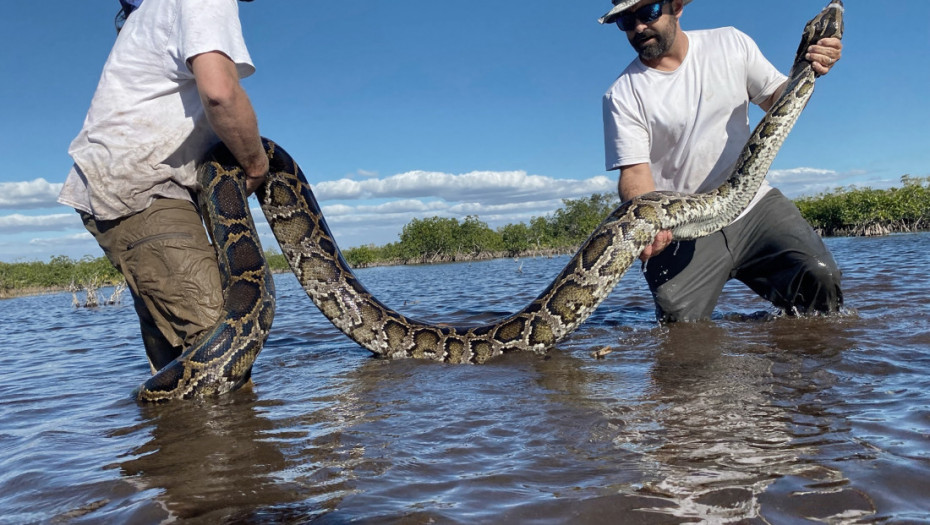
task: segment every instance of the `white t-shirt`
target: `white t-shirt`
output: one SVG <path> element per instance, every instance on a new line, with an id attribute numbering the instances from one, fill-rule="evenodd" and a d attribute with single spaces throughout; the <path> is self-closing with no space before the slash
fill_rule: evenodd
<path id="1" fill-rule="evenodd" d="M 637 57 L 615 81 L 603 98 L 606 168 L 610 170 L 633 164 L 649 163 L 657 190 L 675 191 L 689 194 L 710 191 L 725 181 L 750 135 L 748 116 L 749 102 L 759 104 L 769 98 L 787 78 L 767 61 L 751 38 L 732 27 L 709 30 L 687 31 L 689 47 L 686 57 L 676 71 L 666 72 L 648 67 Z M 772 187 L 764 181 L 749 209 Z"/>
<path id="2" fill-rule="evenodd" d="M 99 220 L 117 219 L 146 209 L 156 197 L 191 200 L 190 191 L 197 188 L 197 167 L 204 154 L 218 139 L 207 121 L 188 60 L 201 53 L 220 51 L 233 60 L 241 78 L 252 74 L 254 69 L 242 35 L 237 0 L 147 0 L 131 14 L 120 32 L 107 60 L 82 128 L 68 149 L 74 163 L 58 199 L 61 203 L 92 214 Z"/>

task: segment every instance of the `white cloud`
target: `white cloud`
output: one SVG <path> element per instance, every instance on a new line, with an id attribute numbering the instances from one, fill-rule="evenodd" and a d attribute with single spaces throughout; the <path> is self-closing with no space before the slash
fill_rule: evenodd
<path id="1" fill-rule="evenodd" d="M 615 191 L 615 182 L 603 175 L 581 180 L 559 179 L 536 175 L 530 175 L 523 171 L 476 171 L 458 175 L 440 172 L 412 171 L 384 178 L 359 181 L 344 179 L 333 181 L 324 181 L 314 185 L 314 190 L 319 200 L 405 198 L 437 198 L 452 202 L 509 203 L 584 196 L 594 193 Z"/>
<path id="2" fill-rule="evenodd" d="M 477 215 L 480 217 L 485 217 L 489 215 L 504 214 L 506 215 L 531 213 L 535 215 L 544 215 L 562 206 L 562 199 L 548 199 L 550 200 L 532 201 L 510 204 L 489 204 L 473 202 L 464 202 L 449 207 L 449 212 L 456 215 Z"/>
<path id="3" fill-rule="evenodd" d="M 56 199 L 63 185 L 62 183 L 50 183 L 41 177 L 32 181 L 8 182 L 0 183 L 0 209 L 29 209 L 53 207 L 58 205 Z"/>
<path id="4" fill-rule="evenodd" d="M 0 235 L 0 261 L 9 262 L 46 261 L 53 256 L 65 255 L 74 259 L 79 259 L 85 256 L 98 257 L 104 254 L 88 231 L 80 233 L 57 236 L 33 238 L 24 237 L 20 235 Z"/>
<path id="5" fill-rule="evenodd" d="M 789 198 L 795 198 L 805 196 L 813 196 L 823 192 L 833 190 L 839 187 L 864 182 L 858 179 L 866 173 L 860 171 L 848 172 L 839 172 L 832 170 L 807 167 L 799 167 L 785 170 L 771 170 L 767 176 L 768 181 L 774 186 L 778 188 Z"/>
<path id="6" fill-rule="evenodd" d="M 47 247 L 58 247 L 64 244 L 75 244 L 75 243 L 83 245 L 88 241 L 94 241 L 93 235 L 86 231 L 85 232 L 51 238 L 37 238 L 29 240 L 29 244 L 36 246 Z"/>
<path id="7" fill-rule="evenodd" d="M 583 180 L 561 179 L 529 174 L 523 171 L 476 171 L 463 174 L 452 174 L 440 172 L 412 171 L 381 179 L 355 180 L 347 178 L 313 184 L 314 193 L 320 202 L 339 200 L 364 202 L 355 203 L 338 202 L 322 206 L 323 213 L 339 245 L 345 247 L 371 243 L 382 244 L 396 241 L 403 226 L 413 219 L 435 216 L 461 218 L 474 214 L 493 228 L 509 223 L 524 222 L 534 217 L 547 215 L 562 206 L 562 199 L 582 197 L 596 193 L 616 191 L 616 181 L 606 176 L 596 176 Z M 267 224 L 262 224 L 260 210 L 252 209 L 266 246 L 274 246 Z"/>
<path id="8" fill-rule="evenodd" d="M 27 231 L 53 231 L 69 229 L 81 226 L 81 222 L 77 213 L 68 213 L 66 214 L 59 214 L 30 216 L 19 214 L 0 216 L 0 233 L 19 233 Z"/>

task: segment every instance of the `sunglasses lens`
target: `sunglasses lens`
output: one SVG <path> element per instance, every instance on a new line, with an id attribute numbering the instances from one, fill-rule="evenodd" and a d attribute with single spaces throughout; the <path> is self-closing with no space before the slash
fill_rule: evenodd
<path id="1" fill-rule="evenodd" d="M 657 2 L 643 7 L 638 10 L 636 14 L 638 19 L 639 19 L 645 23 L 649 23 L 654 21 L 661 16 L 663 2 Z"/>
<path id="2" fill-rule="evenodd" d="M 617 18 L 616 23 L 619 29 L 623 31 L 629 31 L 636 27 L 636 22 L 635 15 L 628 13 L 623 13 Z"/>
<path id="3" fill-rule="evenodd" d="M 665 2 L 661 1 L 650 4 L 641 7 L 635 11 L 622 13 L 617 19 L 616 23 L 619 29 L 623 31 L 631 31 L 637 26 L 637 19 L 643 23 L 650 23 L 661 17 L 662 7 Z"/>

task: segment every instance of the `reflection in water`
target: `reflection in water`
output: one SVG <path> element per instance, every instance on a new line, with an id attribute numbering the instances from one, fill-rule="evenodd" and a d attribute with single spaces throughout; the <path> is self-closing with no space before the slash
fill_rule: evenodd
<path id="1" fill-rule="evenodd" d="M 656 404 L 654 414 L 661 426 L 661 436 L 651 433 L 657 442 L 653 444 L 651 454 L 658 459 L 657 481 L 646 485 L 643 490 L 665 499 L 671 505 L 655 511 L 667 512 L 678 517 L 701 518 L 759 518 L 758 496 L 775 477 L 784 474 L 794 466 L 801 450 L 792 450 L 782 411 L 769 403 L 771 373 L 769 360 L 744 353 L 730 353 L 733 342 L 728 340 L 726 332 L 716 324 L 694 323 L 669 326 L 662 339 L 653 373 L 654 390 L 648 394 Z"/>
<path id="2" fill-rule="evenodd" d="M 282 483 L 277 474 L 285 468 L 285 458 L 275 441 L 268 434 L 274 427 L 273 423 L 258 413 L 257 399 L 251 391 L 241 391 L 214 402 L 175 403 L 168 406 L 144 406 L 142 414 L 151 428 L 151 440 L 132 451 L 133 457 L 120 463 L 121 473 L 142 489 L 154 489 L 158 491 L 157 499 L 171 517 L 184 519 L 196 518 L 205 522 L 250 520 L 262 517 L 260 508 L 289 502 L 305 497 L 289 483 Z"/>
<path id="3" fill-rule="evenodd" d="M 792 348 L 779 338 L 746 347 L 746 337 L 734 338 L 727 333 L 727 327 L 717 323 L 672 324 L 664 328 L 653 372 L 653 389 L 645 395 L 653 402 L 648 412 L 639 415 L 646 424 L 640 433 L 647 438 L 633 445 L 655 459 L 655 480 L 644 485 L 641 492 L 659 497 L 664 503 L 649 510 L 678 517 L 728 522 L 769 517 L 777 509 L 762 509 L 767 489 L 784 478 L 800 479 L 796 484 L 808 487 L 793 494 L 798 498 L 820 498 L 829 493 L 834 500 L 841 500 L 842 516 L 829 515 L 829 507 L 816 509 L 807 517 L 826 520 L 864 516 L 874 512 L 871 503 L 858 492 L 841 490 L 847 481 L 839 470 L 809 461 L 831 425 L 829 412 L 811 410 L 809 399 L 818 399 L 834 380 L 833 375 L 804 369 L 804 348 Z M 808 320 L 782 319 L 774 321 L 796 329 Z M 770 343 L 782 357 L 774 359 L 765 346 Z M 808 345 L 811 338 L 797 338 Z"/>

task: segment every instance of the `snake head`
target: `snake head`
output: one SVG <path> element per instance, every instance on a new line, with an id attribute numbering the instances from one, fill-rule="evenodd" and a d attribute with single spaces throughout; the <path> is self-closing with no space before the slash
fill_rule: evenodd
<path id="1" fill-rule="evenodd" d="M 843 20 L 844 8 L 842 0 L 832 0 L 826 7 L 805 25 L 792 70 L 810 64 L 805 58 L 808 47 L 824 38 L 842 38 L 844 30 L 844 24 Z"/>

